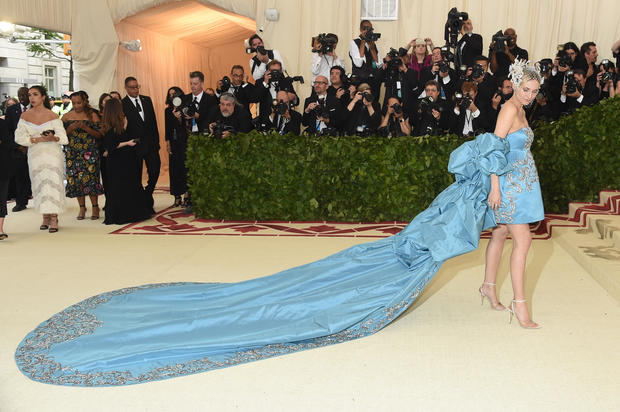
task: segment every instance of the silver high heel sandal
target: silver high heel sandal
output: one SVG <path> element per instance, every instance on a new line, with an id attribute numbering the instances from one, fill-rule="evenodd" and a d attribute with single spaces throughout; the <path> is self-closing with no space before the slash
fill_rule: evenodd
<path id="1" fill-rule="evenodd" d="M 484 299 L 487 298 L 489 301 L 491 308 L 498 311 L 504 311 L 507 309 L 498 301 L 496 305 L 494 305 L 490 297 L 485 294 L 484 293 L 482 289 L 484 285 L 488 285 L 495 286 L 495 283 L 483 282 L 483 285 L 479 288 L 479 292 L 481 296 L 481 305 L 485 304 L 484 303 Z"/>
<path id="2" fill-rule="evenodd" d="M 528 300 L 522 299 L 524 300 L 514 300 L 514 298 L 511 302 L 510 308 L 508 308 L 509 316 L 509 322 L 510 324 L 513 316 L 517 319 L 519 324 L 522 328 L 529 329 L 540 329 L 542 325 L 539 325 L 534 322 L 530 319 L 529 322 L 523 323 L 518 317 L 515 312 L 514 307 L 514 303 L 523 303 L 527 301 Z"/>

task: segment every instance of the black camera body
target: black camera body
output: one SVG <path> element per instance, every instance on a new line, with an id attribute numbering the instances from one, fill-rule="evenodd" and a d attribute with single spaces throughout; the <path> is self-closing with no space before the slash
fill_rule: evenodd
<path id="1" fill-rule="evenodd" d="M 188 117 L 194 117 L 194 116 L 196 112 L 196 107 L 192 101 L 193 100 L 187 99 L 182 104 L 178 109 L 179 110 L 180 110 L 182 114 Z"/>
<path id="2" fill-rule="evenodd" d="M 580 94 L 583 90 L 583 89 L 580 82 L 575 78 L 574 73 L 573 71 L 570 71 L 566 72 L 566 94 L 570 94 L 574 93 L 579 90 Z"/>
<path id="3" fill-rule="evenodd" d="M 553 62 L 550 58 L 546 58 L 539 61 L 540 75 L 544 75 L 551 71 L 553 67 Z"/>
<path id="4" fill-rule="evenodd" d="M 362 98 L 368 102 L 371 103 L 374 101 L 374 97 L 371 93 L 365 92 L 362 93 Z"/>
<path id="5" fill-rule="evenodd" d="M 473 79 L 477 79 L 484 76 L 485 72 L 485 71 L 482 65 L 478 63 L 475 63 L 472 69 L 471 78 Z"/>
<path id="6" fill-rule="evenodd" d="M 558 54 L 558 64 L 559 66 L 564 68 L 565 67 L 572 68 L 573 63 L 572 60 L 568 54 L 564 51 L 560 51 Z"/>
<path id="7" fill-rule="evenodd" d="M 270 55 L 269 57 L 272 58 L 271 56 L 273 54 L 273 50 L 265 49 L 265 47 L 261 45 L 256 48 L 248 47 L 246 48 L 246 52 L 247 54 L 258 53 L 265 55 Z"/>
<path id="8" fill-rule="evenodd" d="M 220 120 L 213 125 L 212 132 L 213 136 L 217 138 L 223 138 L 223 133 L 226 132 L 230 132 L 231 134 L 235 133 L 235 130 L 233 126 L 227 125 L 223 123 Z"/>
<path id="9" fill-rule="evenodd" d="M 321 45 L 321 48 L 316 50 L 314 49 L 311 51 L 314 53 L 318 52 L 325 53 L 331 52 L 334 50 L 334 46 L 337 44 L 337 40 L 334 34 L 328 33 L 320 33 L 316 38 L 317 42 Z"/>
<path id="10" fill-rule="evenodd" d="M 360 35 L 360 38 L 368 42 L 374 42 L 378 40 L 381 36 L 381 33 L 376 33 L 375 34 L 374 29 L 370 29 L 366 31 L 365 35 Z"/>
<path id="11" fill-rule="evenodd" d="M 427 96 L 420 100 L 419 105 L 419 111 L 424 114 L 431 114 L 432 110 L 436 110 L 440 112 L 442 112 L 443 109 L 434 98 L 430 96 Z"/>
<path id="12" fill-rule="evenodd" d="M 473 100 L 469 93 L 461 94 L 463 93 L 457 92 L 454 95 L 455 102 L 456 106 L 458 106 L 460 111 L 463 112 L 470 106 L 473 101 Z"/>
<path id="13" fill-rule="evenodd" d="M 277 83 L 283 80 L 284 78 L 284 74 L 279 70 L 271 70 L 270 72 L 270 76 L 269 83 Z"/>
<path id="14" fill-rule="evenodd" d="M 403 112 L 403 108 L 402 107 L 399 103 L 396 103 L 392 105 L 392 108 L 395 114 L 399 115 L 400 114 Z"/>
<path id="15" fill-rule="evenodd" d="M 440 72 L 445 73 L 449 72 L 450 67 L 449 64 L 446 60 L 440 60 L 437 64 L 438 67 Z"/>
<path id="16" fill-rule="evenodd" d="M 400 67 L 404 65 L 404 64 L 401 58 L 407 54 L 407 50 L 401 47 L 398 51 L 392 47 L 388 53 L 389 60 L 385 59 L 383 60 L 387 67 L 386 71 L 385 82 L 392 82 L 398 80 L 398 76 Z"/>
<path id="17" fill-rule="evenodd" d="M 274 99 L 272 102 L 272 111 L 277 114 L 281 116 L 285 114 L 288 110 L 289 109 L 289 105 L 283 101 L 278 101 Z"/>
<path id="18" fill-rule="evenodd" d="M 455 48 L 457 44 L 458 35 L 460 31 L 464 21 L 468 20 L 468 13 L 464 12 L 459 12 L 455 6 L 449 11 L 445 25 L 444 37 L 446 42 L 450 47 Z"/>
<path id="19" fill-rule="evenodd" d="M 229 77 L 228 76 L 224 76 L 221 80 L 222 85 L 221 92 L 225 92 L 229 90 L 231 86 L 231 81 Z"/>
<path id="20" fill-rule="evenodd" d="M 500 30 L 492 36 L 492 40 L 494 43 L 494 49 L 493 49 L 495 53 L 503 53 L 505 50 L 506 44 L 510 42 L 511 38 L 510 36 L 505 36 L 501 30 Z"/>
<path id="21" fill-rule="evenodd" d="M 455 54 L 453 53 L 448 45 L 441 47 L 441 53 L 442 59 L 446 61 L 447 62 L 455 62 Z"/>

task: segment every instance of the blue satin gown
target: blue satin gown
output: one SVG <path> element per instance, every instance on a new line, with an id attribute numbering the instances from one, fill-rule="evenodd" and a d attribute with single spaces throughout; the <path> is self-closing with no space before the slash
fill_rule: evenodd
<path id="1" fill-rule="evenodd" d="M 446 259 L 475 250 L 482 230 L 496 225 L 495 216 L 487 206 L 491 173 L 503 175 L 512 169 L 506 157 L 509 151 L 509 142 L 492 134 L 484 134 L 462 145 L 451 154 L 449 168 L 457 180 L 446 189 L 400 233 L 391 237 L 352 247 L 318 261 L 268 276 L 237 283 L 187 283 L 146 285 L 109 292 L 86 299 L 54 315 L 28 334 L 18 346 L 15 357 L 20 370 L 33 380 L 52 384 L 80 386 L 104 386 L 134 384 L 196 373 L 342 342 L 372 334 L 389 324 L 415 301 Z"/>

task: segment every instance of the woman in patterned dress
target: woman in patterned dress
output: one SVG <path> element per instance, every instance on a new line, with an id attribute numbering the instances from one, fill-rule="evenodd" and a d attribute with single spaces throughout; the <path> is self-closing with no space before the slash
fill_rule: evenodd
<path id="1" fill-rule="evenodd" d="M 525 116 L 524 106 L 531 103 L 539 91 L 541 80 L 539 73 L 533 68 L 527 67 L 525 62 L 515 62 L 510 68 L 514 94 L 503 106 L 498 116 L 495 135 L 508 141 L 510 149 L 506 157 L 512 168 L 511 171 L 500 176 L 491 174 L 491 188 L 488 198 L 489 206 L 494 212 L 497 225 L 492 232 L 492 237 L 487 246 L 486 253 L 485 279 L 479 290 L 482 300 L 488 299 L 495 310 L 507 310 L 496 298 L 495 283 L 506 236 L 510 234 L 513 240 L 513 248 L 510 260 L 510 271 L 514 297 L 508 309 L 510 321 L 514 314 L 522 328 L 535 329 L 541 327 L 532 321 L 526 304 L 524 282 L 526 260 L 531 241 L 529 224 L 544 219 L 544 212 L 540 186 L 536 167 L 530 149 L 534 136 Z"/>
<path id="2" fill-rule="evenodd" d="M 63 183 L 65 168 L 64 157 L 61 146 L 67 144 L 68 140 L 62 122 L 55 113 L 51 111 L 46 90 L 43 86 L 32 86 L 28 92 L 31 108 L 22 114 L 15 132 L 15 142 L 20 145 L 28 147 L 28 164 L 32 186 L 34 205 L 36 210 L 43 215 L 43 222 L 39 228 L 54 233 L 58 231 L 58 214 L 64 209 L 65 197 L 65 189 Z"/>
<path id="3" fill-rule="evenodd" d="M 99 218 L 98 196 L 103 194 L 103 188 L 100 182 L 100 155 L 97 140 L 102 137 L 100 116 L 88 105 L 88 95 L 83 91 L 79 91 L 71 95 L 73 110 L 67 113 L 63 117 L 64 124 L 68 135 L 69 143 L 65 149 L 67 169 L 67 182 L 66 193 L 67 197 L 77 198 L 80 210 L 77 219 L 84 220 L 86 211 L 85 197 L 89 195 L 92 207 L 91 219 L 95 220 Z"/>

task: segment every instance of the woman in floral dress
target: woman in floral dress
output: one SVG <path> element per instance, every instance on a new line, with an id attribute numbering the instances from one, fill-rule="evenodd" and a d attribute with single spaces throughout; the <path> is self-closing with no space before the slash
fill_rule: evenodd
<path id="1" fill-rule="evenodd" d="M 95 220 L 99 218 L 98 196 L 104 193 L 100 178 L 100 155 L 97 140 L 102 137 L 100 116 L 88 105 L 88 95 L 83 91 L 79 91 L 71 95 L 73 110 L 63 116 L 64 125 L 68 135 L 69 143 L 65 148 L 66 156 L 66 168 L 67 180 L 66 193 L 67 197 L 77 198 L 80 209 L 77 219 L 82 221 L 85 217 L 86 211 L 85 196 L 90 197 L 92 208 L 91 220 Z"/>

